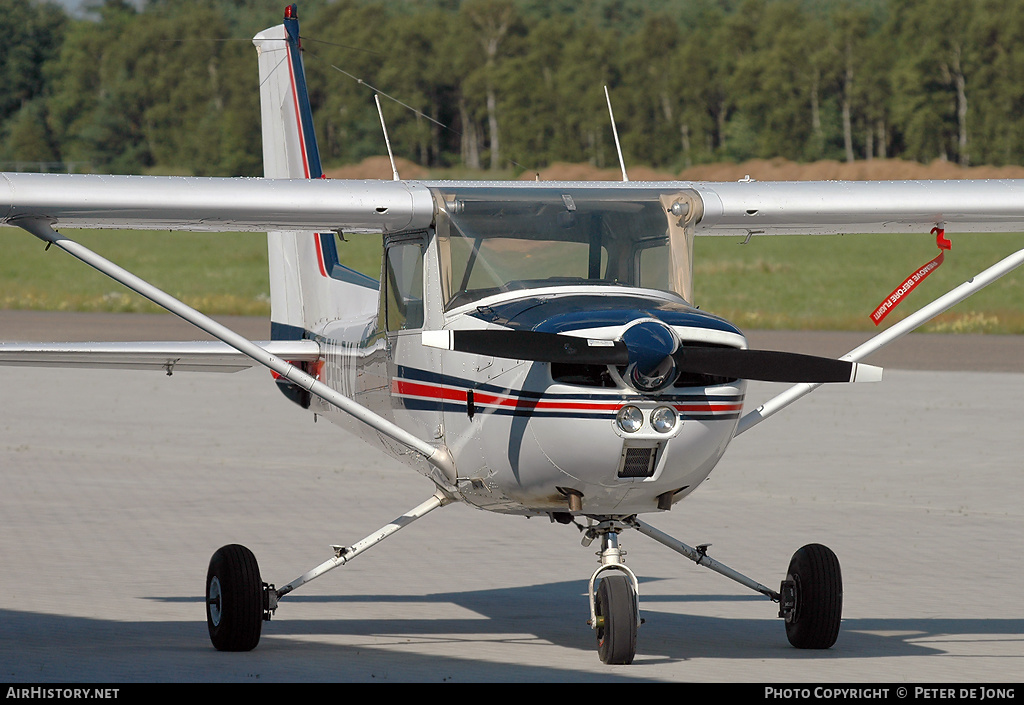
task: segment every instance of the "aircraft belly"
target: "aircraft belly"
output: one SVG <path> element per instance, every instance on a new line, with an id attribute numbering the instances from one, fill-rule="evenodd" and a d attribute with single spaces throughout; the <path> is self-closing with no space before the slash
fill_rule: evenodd
<path id="1" fill-rule="evenodd" d="M 489 418 L 486 422 L 490 427 L 484 433 L 482 423 L 480 438 L 504 437 L 508 442 L 483 445 L 478 456 L 486 459 L 483 475 L 493 490 L 524 508 L 539 512 L 567 510 L 567 490 L 582 494 L 582 514 L 628 514 L 655 510 L 660 494 L 672 492 L 677 500 L 688 494 L 707 477 L 724 452 L 735 430 L 736 420 L 706 421 L 683 420 L 679 434 L 669 440 L 627 440 L 615 432 L 609 423 L 568 419 L 534 419 L 516 424 L 515 419 Z M 652 465 L 649 476 L 623 477 L 623 457 L 625 448 L 637 448 L 651 455 Z M 460 463 L 460 474 L 469 470 L 465 463 Z M 494 424 L 504 425 L 500 433 L 495 433 Z"/>

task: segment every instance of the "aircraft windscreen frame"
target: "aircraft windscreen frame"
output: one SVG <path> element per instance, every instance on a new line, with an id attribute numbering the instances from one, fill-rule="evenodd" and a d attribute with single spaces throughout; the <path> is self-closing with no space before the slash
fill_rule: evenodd
<path id="1" fill-rule="evenodd" d="M 590 285 L 655 289 L 685 298 L 687 293 L 673 283 L 689 281 L 690 273 L 672 275 L 673 261 L 689 261 L 689 257 L 671 257 L 670 247 L 689 245 L 681 238 L 671 237 L 675 219 L 664 205 L 679 189 L 655 189 L 631 191 L 629 201 L 623 201 L 621 190 L 604 188 L 542 188 L 518 189 L 476 187 L 433 190 L 439 206 L 436 232 L 439 243 L 445 311 L 500 293 L 541 287 Z"/>

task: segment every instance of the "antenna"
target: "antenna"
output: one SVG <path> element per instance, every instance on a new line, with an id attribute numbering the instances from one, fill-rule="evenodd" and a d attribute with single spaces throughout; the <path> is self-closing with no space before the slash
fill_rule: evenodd
<path id="1" fill-rule="evenodd" d="M 612 129 L 620 166 L 622 172 L 623 182 L 629 182 L 624 162 L 616 126 L 608 89 L 605 84 L 604 89 L 608 106 Z"/>
<path id="2" fill-rule="evenodd" d="M 379 115 L 391 164 L 393 173 L 393 180 L 398 181 L 400 180 L 390 142 L 379 98 L 379 94 L 375 94 L 374 98 Z"/>

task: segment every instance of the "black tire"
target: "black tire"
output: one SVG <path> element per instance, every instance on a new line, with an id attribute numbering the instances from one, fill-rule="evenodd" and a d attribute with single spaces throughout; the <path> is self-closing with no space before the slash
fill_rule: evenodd
<path id="1" fill-rule="evenodd" d="M 598 652 L 601 661 L 607 664 L 631 664 L 636 652 L 637 627 L 636 594 L 628 577 L 623 574 L 614 574 L 602 578 L 597 589 L 595 604 L 595 611 L 598 618 L 596 633 Z"/>
<path id="2" fill-rule="evenodd" d="M 842 611 L 842 579 L 839 561 L 833 551 L 821 544 L 810 544 L 799 549 L 791 560 L 786 579 L 794 582 L 795 605 L 793 611 L 786 619 L 786 636 L 793 647 L 804 649 L 827 649 L 834 645 L 839 635 Z"/>
<path id="3" fill-rule="evenodd" d="M 208 628 L 211 640 L 216 649 L 222 651 L 248 651 L 254 649 L 260 641 L 263 618 L 263 587 L 256 559 L 250 550 L 240 545 L 234 544 L 222 547 L 213 554 L 209 566 L 206 583 L 206 607 Z"/>

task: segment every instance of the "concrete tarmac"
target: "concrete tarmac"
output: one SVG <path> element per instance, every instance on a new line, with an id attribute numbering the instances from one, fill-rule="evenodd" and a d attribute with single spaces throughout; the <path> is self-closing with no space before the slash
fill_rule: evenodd
<path id="1" fill-rule="evenodd" d="M 1004 337 L 977 345 L 924 336 L 921 346 L 942 360 L 963 356 L 962 371 L 931 370 L 889 368 L 882 384 L 825 387 L 735 440 L 708 482 L 669 513 L 647 517 L 652 524 L 690 544 L 711 543 L 710 555 L 768 586 L 777 586 L 795 549 L 819 541 L 837 551 L 844 575 L 844 620 L 839 642 L 828 651 L 799 651 L 789 646 L 774 603 L 633 533 L 622 535 L 628 565 L 641 577 L 642 625 L 634 665 L 609 667 L 600 663 L 587 621 L 586 585 L 598 562 L 573 527 L 494 515 L 458 505 L 442 508 L 357 559 L 286 597 L 255 652 L 216 653 L 206 634 L 203 594 L 208 557 L 222 544 L 243 543 L 255 551 L 265 581 L 283 585 L 330 556 L 330 544 L 351 544 L 421 502 L 433 492 L 429 482 L 284 400 L 262 369 L 230 375 L 0 368 L 0 591 L 0 682 L 308 681 L 437 682 L 691 681 L 774 683 L 1018 683 L 1024 670 L 1022 415 L 1024 372 L 993 372 L 979 351 L 1020 363 L 1024 340 Z M 175 338 L 173 318 L 149 324 L 136 317 L 64 318 L 0 311 L 0 337 L 7 339 Z M 782 347 L 811 353 L 810 345 L 847 345 L 844 338 L 808 343 L 799 335 L 772 334 Z M 750 409 L 785 386 L 756 383 L 747 396 Z M 258 339 L 262 323 L 241 320 L 237 326 Z M 73 321 L 88 323 L 91 336 L 72 335 Z"/>

